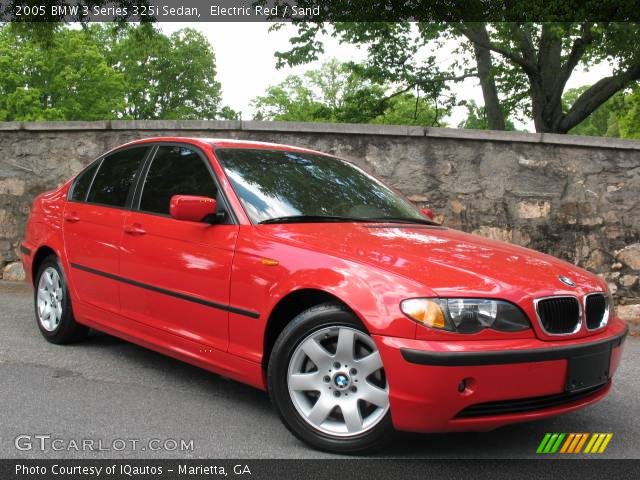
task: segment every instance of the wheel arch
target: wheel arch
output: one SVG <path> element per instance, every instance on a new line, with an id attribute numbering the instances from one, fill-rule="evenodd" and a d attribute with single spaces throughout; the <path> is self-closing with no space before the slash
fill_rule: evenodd
<path id="1" fill-rule="evenodd" d="M 348 309 L 359 320 L 359 316 L 350 308 L 348 304 L 335 295 L 326 291 L 315 288 L 304 288 L 290 292 L 279 300 L 269 315 L 265 329 L 262 365 L 265 370 L 268 365 L 270 355 L 277 338 L 287 325 L 299 314 L 313 306 L 328 302 L 333 302 L 341 305 Z M 362 321 L 364 328 L 367 327 Z"/>
<path id="2" fill-rule="evenodd" d="M 32 283 L 35 285 L 37 274 L 40 267 L 43 261 L 48 257 L 52 255 L 59 257 L 58 253 L 51 247 L 47 245 L 41 245 L 37 250 L 33 257 L 31 268 L 31 273 Z"/>

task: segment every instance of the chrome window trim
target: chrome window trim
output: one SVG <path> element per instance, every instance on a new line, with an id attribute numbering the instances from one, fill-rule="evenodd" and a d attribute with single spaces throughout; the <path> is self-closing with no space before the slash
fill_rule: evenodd
<path id="1" fill-rule="evenodd" d="M 580 331 L 584 320 L 584 315 L 583 306 L 578 296 L 574 295 L 554 295 L 552 296 L 548 296 L 536 298 L 533 300 L 534 304 L 534 308 L 538 323 L 543 332 L 547 335 L 556 337 L 574 335 Z M 560 333 L 554 333 L 548 332 L 545 328 L 542 320 L 539 314 L 538 309 L 538 303 L 543 300 L 552 299 L 557 299 L 559 298 L 568 298 L 575 299 L 578 305 L 579 312 L 579 316 L 578 321 L 574 330 L 570 332 Z"/>
<path id="2" fill-rule="evenodd" d="M 585 295 L 583 300 L 584 302 L 585 322 L 585 326 L 588 331 L 595 331 L 607 326 L 610 315 L 611 309 L 611 299 L 607 293 L 603 291 L 599 291 L 597 292 L 592 292 Z M 604 297 L 606 302 L 605 312 L 603 313 L 603 317 L 600 323 L 597 327 L 592 329 L 590 329 L 586 320 L 586 303 L 588 297 L 594 295 L 600 295 Z"/>

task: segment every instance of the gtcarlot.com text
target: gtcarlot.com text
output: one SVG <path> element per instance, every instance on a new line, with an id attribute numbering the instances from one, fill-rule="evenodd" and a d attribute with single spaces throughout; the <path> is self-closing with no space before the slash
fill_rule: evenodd
<path id="1" fill-rule="evenodd" d="M 191 452 L 195 449 L 193 439 L 175 439 L 171 438 L 163 439 L 156 438 L 148 439 L 126 438 L 105 439 L 89 438 L 64 438 L 49 434 L 23 434 L 15 437 L 14 446 L 19 451 L 58 452 L 62 451 L 81 452 L 92 452 L 152 451 Z"/>

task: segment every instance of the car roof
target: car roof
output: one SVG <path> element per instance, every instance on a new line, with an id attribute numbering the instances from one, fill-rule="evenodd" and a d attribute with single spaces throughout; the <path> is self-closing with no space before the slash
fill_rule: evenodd
<path id="1" fill-rule="evenodd" d="M 192 144 L 198 146 L 208 145 L 214 148 L 235 148 L 258 149 L 281 150 L 302 152 L 328 155 L 325 153 L 306 148 L 283 144 L 248 140 L 234 139 L 209 138 L 205 137 L 151 137 L 132 141 L 117 148 L 139 144 L 161 142 L 176 142 Z"/>

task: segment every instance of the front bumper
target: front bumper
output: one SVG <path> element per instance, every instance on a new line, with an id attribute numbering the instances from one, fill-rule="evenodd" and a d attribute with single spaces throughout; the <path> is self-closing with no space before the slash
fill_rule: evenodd
<path id="1" fill-rule="evenodd" d="M 425 432 L 479 430 L 488 430 L 512 423 L 543 418 L 574 410 L 599 401 L 609 392 L 612 383 L 603 376 L 600 387 L 587 389 L 571 388 L 568 372 L 569 359 L 611 350 L 608 378 L 612 377 L 619 364 L 627 328 L 623 322 L 613 317 L 603 332 L 587 337 L 571 340 L 543 341 L 535 338 L 485 341 L 429 341 L 380 336 L 375 337 L 382 358 L 390 389 L 390 407 L 394 426 L 400 430 Z"/>

